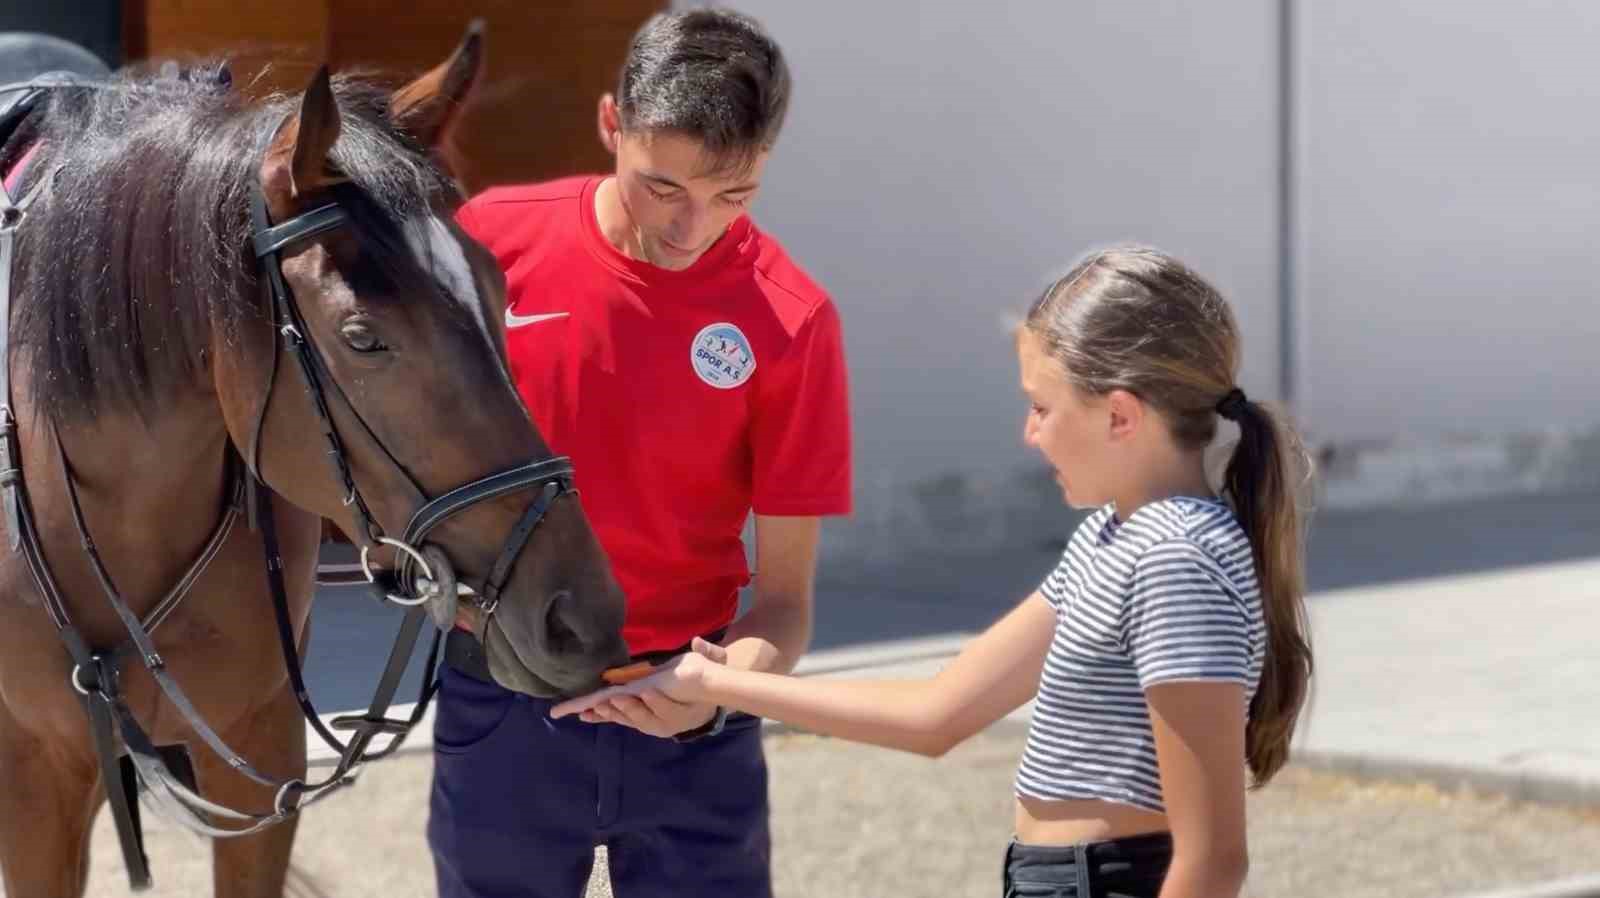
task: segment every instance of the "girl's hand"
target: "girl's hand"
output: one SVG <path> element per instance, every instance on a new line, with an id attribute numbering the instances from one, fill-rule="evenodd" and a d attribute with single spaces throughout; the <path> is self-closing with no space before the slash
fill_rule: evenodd
<path id="1" fill-rule="evenodd" d="M 727 649 L 696 637 L 691 646 L 691 651 L 659 666 L 653 674 L 633 682 L 608 688 L 557 704 L 550 712 L 554 719 L 577 713 L 586 722 L 627 722 L 627 717 L 642 704 L 647 707 L 703 704 L 707 699 L 705 681 L 706 671 L 726 663 Z"/>

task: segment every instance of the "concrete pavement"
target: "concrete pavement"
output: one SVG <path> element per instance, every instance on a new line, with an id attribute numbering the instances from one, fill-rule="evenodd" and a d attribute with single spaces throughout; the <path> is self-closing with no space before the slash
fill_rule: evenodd
<path id="1" fill-rule="evenodd" d="M 1497 796 L 1496 800 L 1600 808 L 1600 655 L 1592 648 L 1600 622 L 1600 561 L 1577 561 L 1320 591 L 1309 598 L 1317 671 L 1312 702 L 1297 737 L 1295 765 L 1377 780 L 1433 786 L 1442 792 Z M 823 650 L 806 657 L 797 672 L 805 676 L 896 678 L 934 675 L 974 633 L 968 631 Z M 1529 885 L 1495 893 L 1491 898 L 1600 896 L 1600 879 L 1585 875 L 1548 883 L 1532 872 L 1523 875 Z M 1027 721 L 1032 706 L 1023 706 L 995 729 L 1016 729 Z M 1567 857 L 1568 862 L 1600 874 L 1600 860 Z M 413 753 L 427 747 L 426 728 L 405 750 Z M 990 759 L 1004 767 L 1015 763 L 1010 757 Z M 1329 843 L 1324 849 L 1338 854 L 1346 847 Z M 775 736 L 788 730 L 768 723 Z M 1567 831 L 1566 824 L 1537 824 Z M 1452 845 L 1432 848 L 1450 854 Z"/>
<path id="2" fill-rule="evenodd" d="M 1307 578 L 1315 597 L 1356 587 L 1382 587 L 1435 578 L 1513 570 L 1600 557 L 1600 493 L 1528 496 L 1514 500 L 1478 500 L 1426 507 L 1320 511 L 1312 521 L 1307 557 Z M 981 630 L 1038 585 L 1059 558 L 1065 539 L 1081 516 L 1048 501 L 1022 515 L 1028 523 L 1016 529 L 1027 534 L 999 548 L 979 549 L 956 527 L 937 551 L 907 552 L 893 558 L 872 560 L 825 550 L 818 571 L 815 647 L 818 652 Z M 400 620 L 396 609 L 381 607 L 357 589 L 328 589 L 317 600 L 305 677 L 321 710 L 365 706 L 389 651 L 389 641 Z M 399 694 L 415 696 L 414 674 Z"/>
<path id="3" fill-rule="evenodd" d="M 1317 670 L 1312 701 L 1297 738 L 1296 759 L 1301 763 L 1388 778 L 1430 781 L 1446 787 L 1462 784 L 1515 797 L 1554 802 L 1600 804 L 1600 653 L 1593 647 L 1600 630 L 1600 561 L 1581 561 L 1317 592 L 1309 601 Z M 935 674 L 972 634 L 961 632 L 818 651 L 804 659 L 796 673 L 812 676 L 910 677 Z M 403 750 L 426 748 L 428 730 L 424 725 Z M 1025 721 L 1027 706 L 1011 716 Z"/>
<path id="4" fill-rule="evenodd" d="M 1498 888 L 1489 898 L 1576 898 L 1599 895 L 1600 795 L 1600 656 L 1592 650 L 1600 588 L 1600 560 L 1319 592 L 1310 600 L 1318 670 L 1315 702 L 1306 720 L 1295 763 L 1282 778 L 1251 797 L 1252 896 L 1468 896 Z M 777 874 L 787 897 L 878 895 L 913 876 L 933 894 L 992 895 L 996 847 L 1006 835 L 1008 790 L 1028 712 L 1026 708 L 938 762 L 771 729 Z M 426 726 L 397 758 L 372 765 L 355 788 L 308 813 L 297 842 L 294 895 L 432 895 L 431 864 L 421 837 L 431 765 Z M 821 651 L 806 658 L 801 672 L 816 677 L 931 675 L 951 658 L 969 634 L 959 633 Z M 160 896 L 206 894 L 210 856 L 203 841 L 153 819 L 149 834 Z M 97 824 L 90 896 L 126 895 L 108 818 Z M 1393 776 L 1386 783 L 1308 769 L 1310 764 Z M 609 895 L 596 881 L 589 898 Z"/>
<path id="5" fill-rule="evenodd" d="M 1300 758 L 1352 772 L 1452 784 L 1466 782 L 1484 789 L 1537 800 L 1600 804 L 1600 621 L 1600 562 L 1587 560 L 1342 590 L 1317 595 L 1310 603 L 1318 671 L 1313 704 L 1300 735 Z"/>
<path id="6" fill-rule="evenodd" d="M 1244 898 L 1452 898 L 1548 880 L 1561 880 L 1530 894 L 1550 898 L 1593 898 L 1576 878 L 1595 872 L 1593 847 L 1600 843 L 1600 811 L 1518 802 L 1400 782 L 1371 782 L 1292 766 L 1247 799 L 1252 864 Z M 1023 728 L 1006 722 L 935 760 L 796 733 L 770 732 L 766 739 L 771 778 L 774 880 L 780 898 L 875 898 L 885 895 L 990 898 L 998 893 L 998 857 L 1010 830 L 1010 784 L 1023 743 Z M 387 898 L 429 898 L 435 894 L 431 863 L 424 837 L 432 756 L 411 752 L 369 767 L 358 786 L 313 809 L 300 822 L 289 895 L 297 898 L 383 895 Z M 148 831 L 157 887 L 144 898 L 209 896 L 210 856 L 206 843 L 157 819 Z M 127 896 L 109 819 L 103 815 L 96 828 L 88 894 L 94 898 Z M 600 851 L 585 898 L 611 898 L 604 851 Z M 511 857 L 532 881 L 548 860 L 538 851 Z M 1500 892 L 1492 898 L 1522 898 L 1521 889 Z"/>
<path id="7" fill-rule="evenodd" d="M 1466 515 L 1460 508 L 1332 520 L 1314 541 L 1310 604 L 1318 669 L 1312 703 L 1299 734 L 1295 765 L 1574 808 L 1577 818 L 1542 813 L 1515 820 L 1510 827 L 1534 842 L 1600 844 L 1600 829 L 1573 820 L 1592 820 L 1600 804 L 1600 561 L 1579 552 L 1581 541 L 1600 547 L 1592 502 L 1555 501 L 1537 513 L 1508 509 L 1509 518 Z M 931 675 L 957 653 L 964 641 L 1007 608 L 1047 571 L 1057 550 L 1047 542 L 981 558 L 955 552 L 898 570 L 902 576 L 838 569 L 827 575 L 818 645 L 799 671 L 813 677 Z M 417 854 L 429 769 L 426 721 L 397 759 L 376 764 L 347 796 L 313 810 L 297 856 L 317 858 L 314 880 L 342 885 L 356 876 L 345 861 L 372 853 L 371 863 L 392 863 L 387 879 L 408 884 L 397 892 L 428 895 L 427 856 Z M 385 612 L 353 594 L 325 597 L 318 612 L 312 659 L 342 655 L 347 667 L 322 663 L 311 680 L 329 713 L 362 701 L 379 667 L 362 661 L 363 652 L 382 660 L 372 621 Z M 1342 877 L 1352 871 L 1336 862 L 1369 837 L 1377 838 L 1383 816 L 1348 814 L 1277 845 L 1300 865 Z M 1556 855 L 1526 846 L 1516 882 L 1576 877 L 1494 896 L 1599 894 L 1600 856 L 1563 847 Z M 1475 843 L 1473 834 L 1507 822 L 1494 804 L 1460 829 L 1427 832 L 1405 847 L 1419 871 L 1430 858 L 1487 852 L 1492 860 L 1501 842 Z M 154 839 L 176 891 L 160 894 L 196 894 L 203 879 L 204 843 L 153 822 Z M 857 747 L 817 754 L 802 776 L 860 778 L 829 765 L 851 769 L 879 764 L 881 751 Z M 1001 785 L 1014 765 L 1018 737 L 989 744 L 973 767 Z M 91 894 L 121 895 L 112 839 L 104 832 Z M 940 789 L 956 789 L 967 768 L 910 767 L 929 773 L 917 796 L 942 808 Z M 850 820 L 880 835 L 895 829 L 889 810 L 857 808 Z M 979 804 L 950 806 L 946 820 L 964 828 Z M 1505 546 L 1543 544 L 1524 556 L 1542 561 L 1525 567 L 1508 566 L 1517 554 Z M 1454 886 L 1392 894 L 1457 895 L 1483 890 Z M 360 845 L 321 842 L 313 834 L 360 834 Z M 1015 733 L 1030 709 L 1024 706 L 995 731 Z M 827 864 L 828 848 L 813 846 L 804 864 Z M 403 854 L 394 862 L 373 853 L 392 842 Z M 1424 810 L 1395 839 L 1435 818 Z M 805 738 L 770 726 L 771 739 Z M 915 850 L 891 838 L 883 850 Z"/>

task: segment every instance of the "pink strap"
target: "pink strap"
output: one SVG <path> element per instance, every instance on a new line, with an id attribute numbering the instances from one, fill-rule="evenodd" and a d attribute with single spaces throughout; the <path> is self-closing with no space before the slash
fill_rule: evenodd
<path id="1" fill-rule="evenodd" d="M 18 161 L 4 176 L 4 188 L 9 192 L 14 190 L 29 161 L 31 160 L 38 148 L 38 143 L 29 146 Z"/>

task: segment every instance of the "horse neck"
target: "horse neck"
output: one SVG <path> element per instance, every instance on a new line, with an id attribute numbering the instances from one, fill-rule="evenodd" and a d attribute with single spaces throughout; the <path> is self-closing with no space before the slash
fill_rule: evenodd
<path id="1" fill-rule="evenodd" d="M 101 414 L 91 420 L 61 423 L 58 428 L 87 528 L 120 593 L 137 614 L 158 601 L 194 560 L 222 514 L 228 438 L 214 397 L 191 396 L 163 405 L 159 417 L 143 422 L 130 413 Z M 28 485 L 46 549 L 52 559 L 67 556 L 66 564 L 52 562 L 66 594 L 93 602 L 100 589 L 81 550 L 60 465 L 48 427 L 30 427 L 24 451 Z"/>

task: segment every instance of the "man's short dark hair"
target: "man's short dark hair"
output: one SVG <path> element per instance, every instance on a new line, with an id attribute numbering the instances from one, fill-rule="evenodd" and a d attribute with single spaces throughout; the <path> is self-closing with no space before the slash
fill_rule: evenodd
<path id="1" fill-rule="evenodd" d="M 624 131 L 674 132 L 699 140 L 721 169 L 740 167 L 774 145 L 786 115 L 791 88 L 790 72 L 779 47 L 756 19 L 733 11 L 711 8 L 693 8 L 655 15 L 634 35 L 621 75 L 616 98 Z"/>

